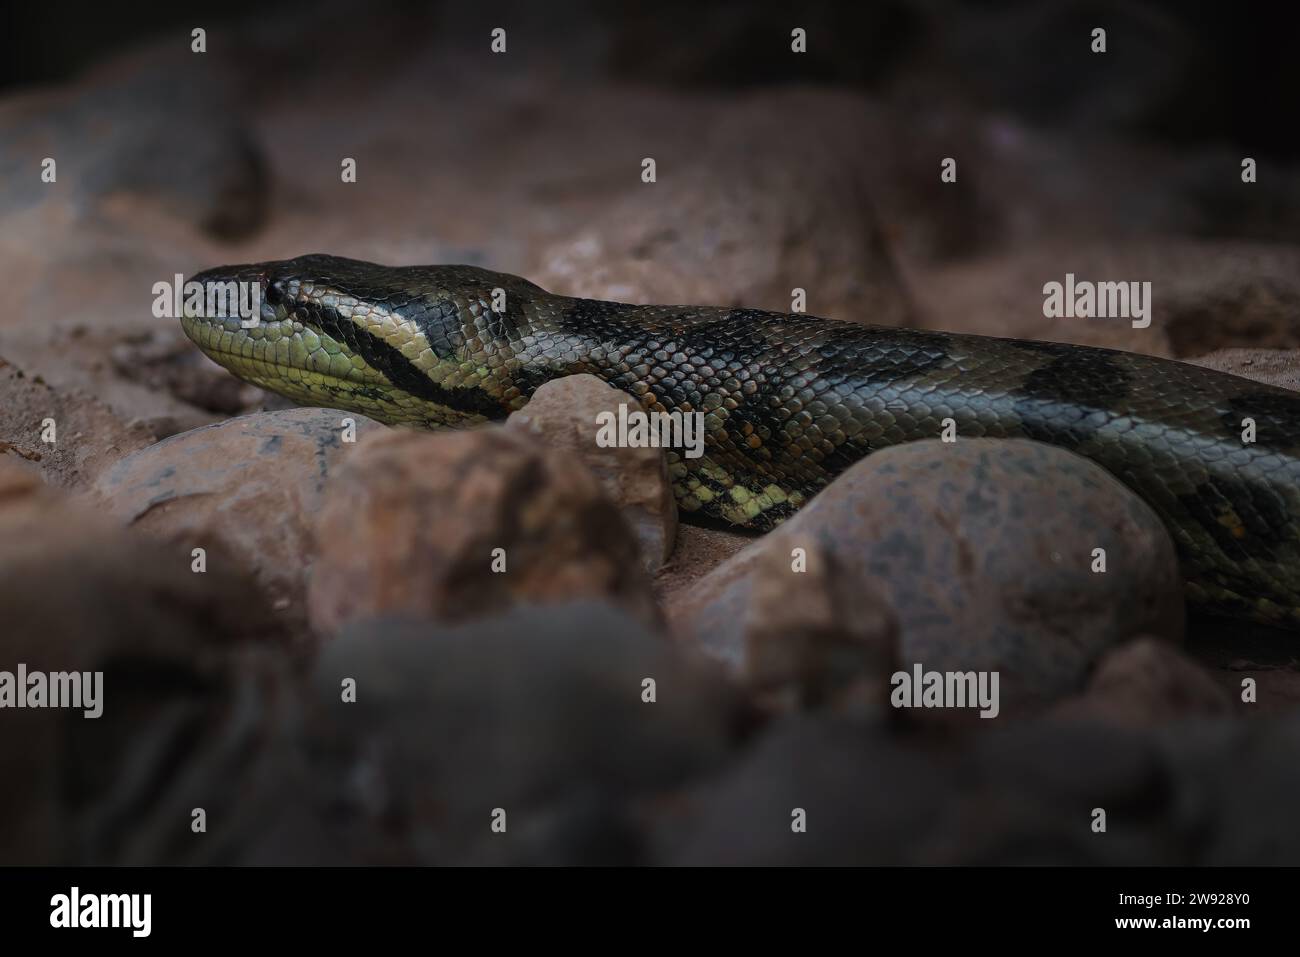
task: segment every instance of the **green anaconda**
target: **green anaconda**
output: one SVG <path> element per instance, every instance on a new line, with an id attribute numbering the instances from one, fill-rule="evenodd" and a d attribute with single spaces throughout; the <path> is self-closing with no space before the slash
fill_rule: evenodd
<path id="1" fill-rule="evenodd" d="M 245 329 L 238 319 L 184 317 L 185 332 L 206 354 L 243 380 L 306 404 L 357 411 L 385 423 L 431 428 L 467 426 L 503 417 L 524 405 L 542 382 L 587 372 L 639 398 L 648 411 L 704 413 L 705 453 L 697 459 L 669 452 L 670 475 L 681 510 L 763 530 L 788 516 L 855 461 L 886 445 L 939 436 L 948 417 L 961 437 L 1020 437 L 1059 445 L 1097 462 L 1142 497 L 1163 518 L 1177 545 L 1190 601 L 1207 610 L 1300 630 L 1300 398 L 1298 394 L 1176 361 L 1081 346 L 875 326 L 740 308 L 632 305 L 553 295 L 524 279 L 469 266 L 387 267 L 323 254 L 284 261 L 218 268 L 192 278 L 199 283 L 253 282 L 262 285 L 261 323 Z M 1246 419 L 1255 423 L 1255 442 L 1243 440 Z"/>

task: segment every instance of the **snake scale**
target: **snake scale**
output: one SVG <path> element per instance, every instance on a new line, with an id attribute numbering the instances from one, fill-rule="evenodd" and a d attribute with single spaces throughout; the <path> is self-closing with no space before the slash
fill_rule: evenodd
<path id="1" fill-rule="evenodd" d="M 323 254 L 289 260 L 218 268 L 192 277 L 200 283 L 252 282 L 262 286 L 261 323 L 245 329 L 236 318 L 183 317 L 184 330 L 203 352 L 239 378 L 303 404 L 357 411 L 382 422 L 428 428 L 469 426 L 509 415 L 546 380 L 587 372 L 639 398 L 649 411 L 702 411 L 706 427 L 705 454 L 694 460 L 669 452 L 669 473 L 682 511 L 766 530 L 788 516 L 855 461 L 886 445 L 939 436 L 944 418 L 955 420 L 958 436 L 1027 438 L 1061 446 L 1099 463 L 1158 512 L 1174 538 L 1192 605 L 1208 611 L 1300 630 L 1300 395 L 1173 360 L 1072 345 L 874 326 L 742 308 L 633 305 L 553 295 L 522 278 L 468 266 L 387 267 Z M 1255 420 L 1255 442 L 1242 440 L 1245 419 Z"/>

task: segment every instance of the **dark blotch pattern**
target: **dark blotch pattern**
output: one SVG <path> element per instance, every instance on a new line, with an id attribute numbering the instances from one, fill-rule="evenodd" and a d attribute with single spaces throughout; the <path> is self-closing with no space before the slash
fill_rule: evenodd
<path id="1" fill-rule="evenodd" d="M 1228 400 L 1228 411 L 1223 414 L 1224 425 L 1230 434 L 1239 436 L 1243 428 L 1242 421 L 1246 418 L 1254 418 L 1256 426 L 1256 441 L 1262 448 L 1291 451 L 1300 449 L 1300 397 L 1273 392 L 1247 391 Z"/>
<path id="2" fill-rule="evenodd" d="M 432 381 L 420 370 L 409 362 L 399 350 L 331 309 L 313 303 L 298 306 L 298 312 L 303 321 L 315 326 L 362 357 L 369 366 L 383 374 L 393 385 L 413 395 L 461 412 L 481 414 L 495 419 L 505 413 L 499 400 L 479 390 L 447 389 Z"/>
<path id="3" fill-rule="evenodd" d="M 1113 418 L 1116 411 L 1124 407 L 1131 388 L 1131 373 L 1120 365 L 1115 355 L 1105 350 L 1086 350 L 1075 347 L 1044 349 L 1042 343 L 1034 343 L 1038 351 L 1054 356 L 1050 362 L 1029 374 L 1014 392 L 1017 399 L 1015 406 L 1025 437 L 1077 449 Z"/>

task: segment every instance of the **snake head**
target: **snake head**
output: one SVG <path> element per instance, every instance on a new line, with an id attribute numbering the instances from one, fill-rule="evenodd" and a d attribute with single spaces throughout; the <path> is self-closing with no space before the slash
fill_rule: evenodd
<path id="1" fill-rule="evenodd" d="M 220 267 L 200 273 L 191 279 L 205 288 L 223 288 L 245 305 L 237 314 L 187 309 L 181 320 L 184 331 L 207 356 L 239 378 L 304 404 L 357 411 L 383 422 L 428 427 L 471 424 L 504 414 L 499 400 L 477 387 L 459 387 L 466 370 L 449 337 L 460 330 L 460 309 L 446 291 L 465 287 L 466 276 L 479 276 L 482 285 L 491 283 L 469 267 L 387 267 L 326 255 L 309 255 L 288 260 Z"/>

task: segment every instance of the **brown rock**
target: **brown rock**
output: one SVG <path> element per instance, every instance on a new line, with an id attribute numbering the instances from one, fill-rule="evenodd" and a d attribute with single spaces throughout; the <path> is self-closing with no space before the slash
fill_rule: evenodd
<path id="1" fill-rule="evenodd" d="M 544 439 L 547 448 L 585 464 L 599 480 L 606 494 L 617 504 L 639 539 L 644 568 L 652 574 L 662 565 L 672 551 L 677 527 L 677 509 L 663 448 L 600 447 L 596 442 L 599 413 L 608 412 L 617 415 L 620 404 L 626 404 L 630 411 L 643 411 L 640 403 L 631 396 L 613 388 L 592 375 L 581 374 L 545 383 L 536 391 L 525 408 L 510 415 L 508 426 L 530 429 Z"/>
<path id="2" fill-rule="evenodd" d="M 1300 390 L 1300 350 L 1230 348 L 1219 350 L 1187 361 L 1193 364 L 1243 377 L 1281 388 Z"/>
<path id="3" fill-rule="evenodd" d="M 1110 347 L 1152 355 L 1184 357 L 1235 347 L 1290 349 L 1300 346 L 1300 329 L 1293 320 L 1300 305 L 1300 247 L 1239 241 L 1142 240 L 1096 242 L 1083 245 L 1058 241 L 1040 243 L 1010 254 L 924 271 L 913 278 L 924 326 L 929 328 Z M 1045 317 L 1043 287 L 1048 281 L 1064 282 L 1067 270 L 1080 281 L 1151 281 L 1151 326 L 1135 329 L 1129 320 Z"/>
<path id="4" fill-rule="evenodd" d="M 37 469 L 50 485 L 73 488 L 89 484 L 100 471 L 116 460 L 149 444 L 155 436 L 144 426 L 124 422 L 108 408 L 88 395 L 57 389 L 0 357 L 0 459 L 19 459 Z M 45 442 L 47 423 L 52 420 L 54 443 Z"/>
<path id="5" fill-rule="evenodd" d="M 898 620 L 877 588 L 862 584 L 843 574 L 833 553 L 816 543 L 795 557 L 773 549 L 764 551 L 755 567 L 750 596 L 743 609 L 745 653 L 744 670 L 747 681 L 755 688 L 781 696 L 787 705 L 815 706 L 830 703 L 866 716 L 884 715 L 889 695 L 889 678 L 897 658 Z"/>
<path id="6" fill-rule="evenodd" d="M 589 471 L 539 449 L 534 441 L 514 430 L 491 428 L 438 434 L 392 431 L 369 436 L 328 488 L 313 528 L 319 556 L 309 586 L 310 621 L 323 633 L 333 633 L 350 620 L 387 615 L 426 617 L 450 622 L 499 613 L 511 605 L 604 597 L 647 623 L 658 620 L 632 532 Z"/>
<path id="7" fill-rule="evenodd" d="M 294 407 L 288 400 L 237 379 L 198 350 L 177 324 L 172 323 L 124 338 L 107 350 L 113 370 L 125 380 L 137 383 L 154 392 L 168 394 L 188 406 L 229 417 L 261 411 L 262 403 L 280 401 L 287 407 Z M 150 424 L 160 439 L 184 430 L 164 414 Z"/>
<path id="8" fill-rule="evenodd" d="M 41 474 L 35 466 L 23 457 L 0 456 L 0 508 L 9 501 L 24 498 L 41 490 L 44 486 Z"/>
<path id="9" fill-rule="evenodd" d="M 1107 652 L 1099 661 L 1083 695 L 1061 703 L 1055 713 L 1072 718 L 1084 718 L 1137 728 L 1190 717 L 1228 715 L 1233 708 L 1226 693 L 1203 668 L 1165 641 L 1149 637 L 1142 637 Z"/>
<path id="10" fill-rule="evenodd" d="M 1183 625 L 1181 578 L 1168 534 L 1154 512 L 1101 468 L 1070 452 L 1033 442 L 968 439 L 949 444 L 930 439 L 882 450 L 852 467 L 793 518 L 707 576 L 668 610 L 678 631 L 713 656 L 738 667 L 744 646 L 743 627 L 759 563 L 772 551 L 787 561 L 792 549 L 821 547 L 834 556 L 845 590 L 879 585 L 898 617 L 901 633 L 899 660 L 905 670 L 919 662 L 927 671 L 999 671 L 1003 714 L 1081 689 L 1093 664 L 1106 649 L 1141 631 L 1180 639 Z M 1107 549 L 1107 573 L 1091 572 L 1093 548 Z"/>
<path id="11" fill-rule="evenodd" d="M 344 419 L 355 421 L 357 436 L 382 427 L 361 415 L 335 410 L 306 408 L 253 414 L 177 435 L 137 452 L 109 469 L 95 485 L 93 496 L 112 515 L 134 527 L 188 549 L 216 547 L 253 575 L 274 605 L 289 621 L 305 621 L 306 572 L 315 556 L 308 526 L 333 467 L 356 448 L 343 440 Z"/>
<path id="12" fill-rule="evenodd" d="M 679 157 L 657 156 L 656 183 L 631 182 L 623 197 L 577 235 L 544 248 L 534 277 L 543 287 L 562 294 L 641 303 L 687 303 L 791 311 L 793 289 L 804 289 L 808 314 L 891 325 L 908 323 L 912 307 L 873 209 L 861 171 L 861 156 L 870 150 L 872 128 L 863 123 L 871 108 L 862 98 L 800 92 L 741 101 L 716 120 L 703 148 Z"/>

